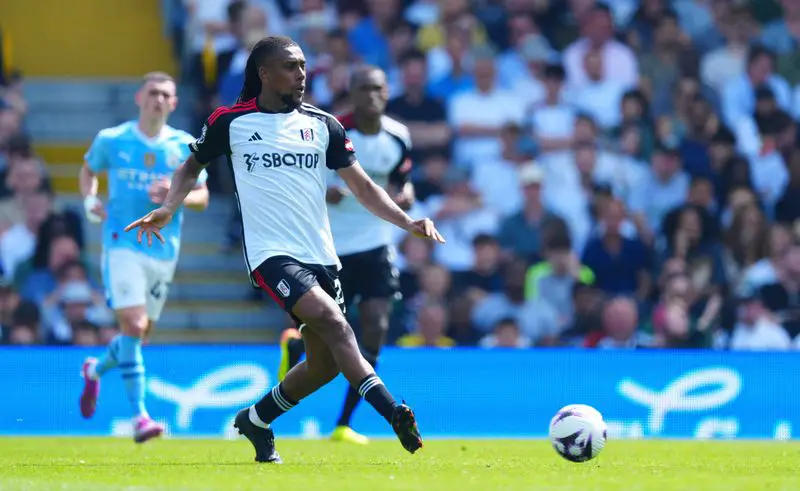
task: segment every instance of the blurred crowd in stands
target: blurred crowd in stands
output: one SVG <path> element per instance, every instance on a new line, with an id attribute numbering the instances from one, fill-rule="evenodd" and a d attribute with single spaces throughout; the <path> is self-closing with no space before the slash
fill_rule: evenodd
<path id="1" fill-rule="evenodd" d="M 800 347 L 800 147 L 797 142 L 800 95 L 800 2 L 789 0 L 338 0 L 164 0 L 166 25 L 181 69 L 181 81 L 197 89 L 195 133 L 212 108 L 237 99 L 249 46 L 266 34 L 289 34 L 302 45 L 309 64 L 307 101 L 333 113 L 348 111 L 348 74 L 361 62 L 384 68 L 390 83 L 389 115 L 409 125 L 413 142 L 414 180 L 418 201 L 411 215 L 433 217 L 449 241 L 439 247 L 397 231 L 397 244 L 402 293 L 394 311 L 389 341 L 403 347 L 466 345 L 488 347 L 571 346 L 597 348 L 707 348 L 741 350 L 786 350 Z M 20 100 L 19 79 L 4 80 L 0 109 L 3 276 L 0 319 L 5 339 L 79 343 L 114 332 L 81 262 L 80 217 L 54 210 L 43 171 L 24 135 L 24 102 Z M 10 256 L 4 252 L 8 236 L 31 246 Z M 238 220 L 234 219 L 225 249 L 238 248 Z M 210 170 L 224 190 L 231 178 L 220 166 Z M 72 322 L 96 310 L 98 320 Z"/>
<path id="2" fill-rule="evenodd" d="M 23 95 L 23 78 L 0 58 L 0 342 L 16 345 L 47 344 L 72 344 L 89 346 L 107 343 L 117 333 L 113 313 L 107 309 L 101 290 L 90 275 L 83 251 L 82 216 L 72 211 L 59 209 L 56 205 L 46 166 L 35 154 L 25 124 L 27 105 Z"/>

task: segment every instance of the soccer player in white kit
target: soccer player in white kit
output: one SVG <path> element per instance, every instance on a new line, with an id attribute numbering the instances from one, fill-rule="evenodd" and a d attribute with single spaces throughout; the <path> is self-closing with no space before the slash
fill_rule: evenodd
<path id="1" fill-rule="evenodd" d="M 392 225 L 370 213 L 350 192 L 335 173 L 330 174 L 326 198 L 331 228 L 337 253 L 342 264 L 340 275 L 346 309 L 357 303 L 361 329 L 359 344 L 364 358 L 375 368 L 388 330 L 392 302 L 399 294 L 399 273 L 393 264 Z M 375 66 L 361 66 L 353 74 L 349 83 L 353 112 L 338 117 L 359 154 L 359 163 L 367 174 L 378 184 L 385 188 L 397 205 L 406 210 L 413 204 L 414 194 L 410 178 L 412 164 L 409 155 L 411 147 L 410 134 L 406 126 L 384 114 L 388 98 L 388 85 L 385 73 Z M 367 444 L 369 439 L 351 429 L 352 416 L 361 398 L 350 385 L 331 440 Z M 304 351 L 302 339 L 297 329 L 286 329 L 281 338 L 281 363 L 279 369 L 279 378 L 298 362 Z"/>
<path id="2" fill-rule="evenodd" d="M 99 132 L 85 156 L 85 163 L 80 172 L 80 186 L 88 220 L 97 223 L 103 220 L 103 280 L 109 304 L 115 311 L 122 333 L 111 341 L 105 354 L 98 360 L 91 357 L 84 362 L 82 372 L 85 382 L 79 405 L 84 418 L 91 418 L 95 412 L 100 385 L 100 377 L 113 368 L 119 368 L 134 415 L 134 441 L 141 443 L 161 434 L 164 428 L 151 419 L 145 407 L 145 367 L 142 355 L 142 342 L 161 314 L 173 276 L 179 252 L 183 205 L 205 210 L 209 199 L 205 172 L 198 174 L 192 183 L 188 194 L 179 204 L 174 221 L 162 231 L 165 241 L 152 247 L 140 244 L 131 235 L 123 233 L 125 226 L 138 216 L 157 208 L 165 200 L 173 172 L 189 154 L 188 144 L 195 139 L 190 135 L 165 124 L 177 105 L 176 84 L 167 73 L 154 72 L 146 75 L 135 99 L 141 111 L 139 118 Z M 99 172 L 108 174 L 109 198 L 105 207 L 97 196 Z"/>
<path id="3" fill-rule="evenodd" d="M 225 154 L 233 171 L 236 193 L 243 221 L 244 253 L 251 279 L 296 319 L 303 335 L 307 358 L 291 369 L 284 379 L 257 403 L 238 412 L 234 425 L 253 444 L 258 462 L 281 462 L 270 423 L 341 373 L 366 400 L 386 419 L 407 451 L 414 454 L 423 444 L 412 409 L 405 404 L 396 402 L 359 350 L 354 334 L 343 313 L 344 300 L 338 273 L 341 266 L 334 247 L 325 201 L 328 169 L 336 170 L 354 196 L 375 215 L 418 236 L 444 243 L 430 218 L 415 221 L 402 211 L 381 186 L 373 182 L 357 162 L 353 147 L 342 126 L 333 116 L 303 102 L 306 78 L 305 56 L 297 44 L 285 36 L 270 36 L 256 43 L 246 63 L 244 85 L 238 105 L 219 109 L 210 116 L 199 139 L 189 146 L 193 153 L 175 173 L 170 190 L 163 206 L 130 224 L 125 231 L 138 229 L 137 240 L 163 239 L 160 231 L 167 226 L 204 167 L 214 158 Z"/>

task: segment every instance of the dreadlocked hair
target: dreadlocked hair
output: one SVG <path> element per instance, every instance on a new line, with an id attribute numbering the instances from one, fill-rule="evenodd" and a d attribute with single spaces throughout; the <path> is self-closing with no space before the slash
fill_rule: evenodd
<path id="1" fill-rule="evenodd" d="M 260 95 L 262 86 L 258 71 L 259 66 L 263 64 L 265 60 L 273 56 L 280 51 L 298 45 L 295 41 L 288 37 L 284 36 L 270 36 L 262 39 L 255 44 L 250 53 L 247 60 L 244 74 L 245 78 L 244 83 L 237 102 L 242 103 L 257 97 Z"/>

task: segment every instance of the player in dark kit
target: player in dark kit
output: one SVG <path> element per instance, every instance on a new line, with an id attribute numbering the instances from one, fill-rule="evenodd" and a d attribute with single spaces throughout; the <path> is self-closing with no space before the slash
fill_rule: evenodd
<path id="1" fill-rule="evenodd" d="M 362 355 L 375 368 L 388 330 L 391 303 L 399 290 L 399 276 L 391 260 L 394 255 L 391 224 L 373 216 L 347 189 L 333 172 L 329 177 L 327 195 L 329 219 L 337 253 L 342 264 L 341 278 L 346 308 L 357 303 L 361 329 L 359 341 Z M 388 97 L 388 85 L 385 73 L 375 66 L 362 66 L 354 72 L 349 83 L 353 112 L 338 117 L 355 147 L 359 149 L 359 163 L 375 182 L 384 187 L 395 202 L 403 209 L 411 208 L 414 198 L 413 187 L 410 181 L 411 161 L 409 157 L 411 146 L 409 129 L 402 124 L 384 115 Z M 351 418 L 361 398 L 354 388 L 350 385 L 336 426 L 331 436 L 331 440 L 367 444 L 369 439 L 350 428 Z M 282 357 L 279 369 L 279 379 L 299 361 L 304 351 L 302 337 L 296 329 L 287 329 L 281 336 L 281 349 Z"/>
<path id="2" fill-rule="evenodd" d="M 303 102 L 306 78 L 305 58 L 297 43 L 286 37 L 266 37 L 255 45 L 246 62 L 244 86 L 237 105 L 216 110 L 208 119 L 199 139 L 190 145 L 193 154 L 175 171 L 170 189 L 163 206 L 127 226 L 126 231 L 138 229 L 138 240 L 162 239 L 160 229 L 167 225 L 205 166 L 214 158 L 225 155 L 233 171 L 237 200 L 242 216 L 244 253 L 252 282 L 262 288 L 295 319 L 303 335 L 307 359 L 293 367 L 284 379 L 255 404 L 237 413 L 234 426 L 254 445 L 257 462 L 281 462 L 270 423 L 341 373 L 390 424 L 405 449 L 414 454 L 423 444 L 413 411 L 405 404 L 397 403 L 361 354 L 352 329 L 343 315 L 343 296 L 337 272 L 341 266 L 333 244 L 325 202 L 327 168 L 335 170 L 355 197 L 373 214 L 417 236 L 445 242 L 430 219 L 414 221 L 363 171 L 341 124 L 330 115 Z"/>

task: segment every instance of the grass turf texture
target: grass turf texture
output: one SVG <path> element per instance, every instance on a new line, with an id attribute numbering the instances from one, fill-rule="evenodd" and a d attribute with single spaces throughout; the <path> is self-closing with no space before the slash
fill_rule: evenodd
<path id="1" fill-rule="evenodd" d="M 278 448 L 287 464 L 280 466 L 254 464 L 251 447 L 246 441 L 182 440 L 162 440 L 139 446 L 126 439 L 72 438 L 0 438 L 0 491 L 104 490 L 109 491 L 257 490 L 350 491 L 413 490 L 481 491 L 554 490 L 562 491 L 673 490 L 733 491 L 742 490 L 800 490 L 797 468 L 800 444 L 784 442 L 611 441 L 597 460 L 575 465 L 560 458 L 545 441 L 461 440 L 429 440 L 423 450 L 414 456 L 406 454 L 394 440 L 374 441 L 366 448 L 325 441 L 278 440 Z"/>

